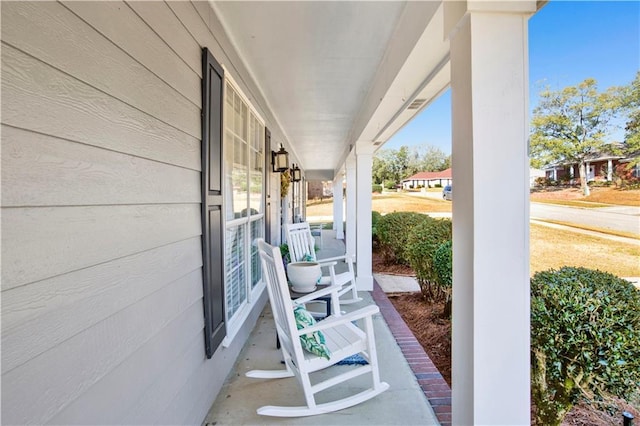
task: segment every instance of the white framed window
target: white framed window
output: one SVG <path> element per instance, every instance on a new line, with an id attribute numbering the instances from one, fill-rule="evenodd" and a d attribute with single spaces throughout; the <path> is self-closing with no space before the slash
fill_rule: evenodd
<path id="1" fill-rule="evenodd" d="M 254 239 L 264 237 L 265 183 L 265 125 L 231 79 L 227 77 L 225 85 L 223 152 L 224 156 L 223 167 L 225 203 L 225 239 L 224 256 L 225 308 L 227 324 L 227 339 L 232 339 L 251 309 L 254 301 L 264 289 L 257 249 L 253 243 Z"/>

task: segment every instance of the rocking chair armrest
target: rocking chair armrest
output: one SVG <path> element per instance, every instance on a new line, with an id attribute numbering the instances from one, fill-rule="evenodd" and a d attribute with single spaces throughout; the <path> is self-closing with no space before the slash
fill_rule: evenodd
<path id="1" fill-rule="evenodd" d="M 325 262 L 323 258 L 322 260 L 317 260 L 316 262 L 322 267 L 333 267 L 337 265 L 337 262 L 335 261 L 331 261 Z"/>
<path id="2" fill-rule="evenodd" d="M 350 254 L 343 254 L 345 255 L 336 256 L 328 258 L 318 259 L 317 262 L 321 263 L 343 261 L 347 263 L 351 263 L 353 260 Z"/>
<path id="3" fill-rule="evenodd" d="M 334 327 L 338 325 L 357 320 L 362 318 L 369 317 L 379 312 L 379 307 L 376 305 L 369 305 L 355 311 L 337 317 L 333 316 L 318 322 L 314 325 L 310 327 L 306 327 L 298 330 L 298 335 L 301 335 Z"/>
<path id="4" fill-rule="evenodd" d="M 294 304 L 298 304 L 301 305 L 309 302 L 321 297 L 326 296 L 332 293 L 336 293 L 336 297 L 342 286 L 338 285 L 330 285 L 321 289 L 308 294 L 299 298 L 295 299 Z"/>

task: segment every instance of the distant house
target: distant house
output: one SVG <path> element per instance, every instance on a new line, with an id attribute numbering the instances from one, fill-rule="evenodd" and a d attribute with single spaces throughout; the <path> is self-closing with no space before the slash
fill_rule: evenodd
<path id="1" fill-rule="evenodd" d="M 402 189 L 409 189 L 421 187 L 434 187 L 438 185 L 443 186 L 450 185 L 452 182 L 452 172 L 451 167 L 445 170 L 436 172 L 420 172 L 403 180 L 402 185 Z"/>
<path id="2" fill-rule="evenodd" d="M 590 155 L 586 160 L 585 168 L 587 181 L 612 181 L 615 169 L 619 164 L 631 162 L 631 158 L 621 155 L 604 152 L 598 152 Z M 572 182 L 577 181 L 580 177 L 579 164 L 575 162 L 560 162 L 547 165 L 544 169 L 546 178 L 555 181 L 567 181 Z"/>
<path id="3" fill-rule="evenodd" d="M 546 177 L 545 171 L 540 169 L 532 168 L 530 168 L 530 175 L 529 173 L 530 179 L 530 187 L 534 187 L 536 182 L 536 179 Z"/>
<path id="4" fill-rule="evenodd" d="M 329 198 L 333 196 L 333 182 L 329 181 L 315 181 L 309 180 L 307 186 L 307 200 L 316 199 Z"/>

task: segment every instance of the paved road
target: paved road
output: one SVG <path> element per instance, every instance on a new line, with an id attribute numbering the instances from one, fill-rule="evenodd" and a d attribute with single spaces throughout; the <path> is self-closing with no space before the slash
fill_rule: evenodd
<path id="1" fill-rule="evenodd" d="M 531 219 L 553 220 L 582 225 L 603 228 L 632 233 L 640 235 L 640 208 L 636 207 L 615 207 L 593 208 L 577 208 L 541 203 L 531 203 L 530 212 Z"/>
<path id="2" fill-rule="evenodd" d="M 530 206 L 530 215 L 531 219 L 547 220 L 552 220 L 600 228 L 611 229 L 617 231 L 633 233 L 640 235 L 640 207 L 615 206 L 600 208 L 578 208 L 542 203 L 534 203 L 532 202 Z M 409 193 L 413 195 L 437 199 L 441 199 L 442 195 L 441 192 L 422 192 L 420 193 Z M 442 214 L 440 215 L 450 217 L 450 214 Z"/>

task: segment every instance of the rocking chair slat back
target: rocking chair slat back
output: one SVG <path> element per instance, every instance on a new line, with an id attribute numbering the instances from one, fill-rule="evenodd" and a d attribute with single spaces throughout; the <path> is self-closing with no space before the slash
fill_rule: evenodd
<path id="1" fill-rule="evenodd" d="M 306 255 L 310 255 L 313 260 L 317 259 L 315 251 L 315 240 L 311 233 L 308 223 L 302 222 L 303 223 L 287 224 L 287 242 L 292 262 L 296 262 L 303 261 Z"/>
<path id="2" fill-rule="evenodd" d="M 296 330 L 295 320 L 293 312 L 293 304 L 289 294 L 288 286 L 283 262 L 279 248 L 270 246 L 261 239 L 257 241 L 263 270 L 263 274 L 267 287 L 272 307 L 273 314 L 280 343 L 283 347 L 285 353 L 294 354 L 299 357 L 303 357 L 301 344 L 299 338 L 291 335 L 291 330 Z"/>

